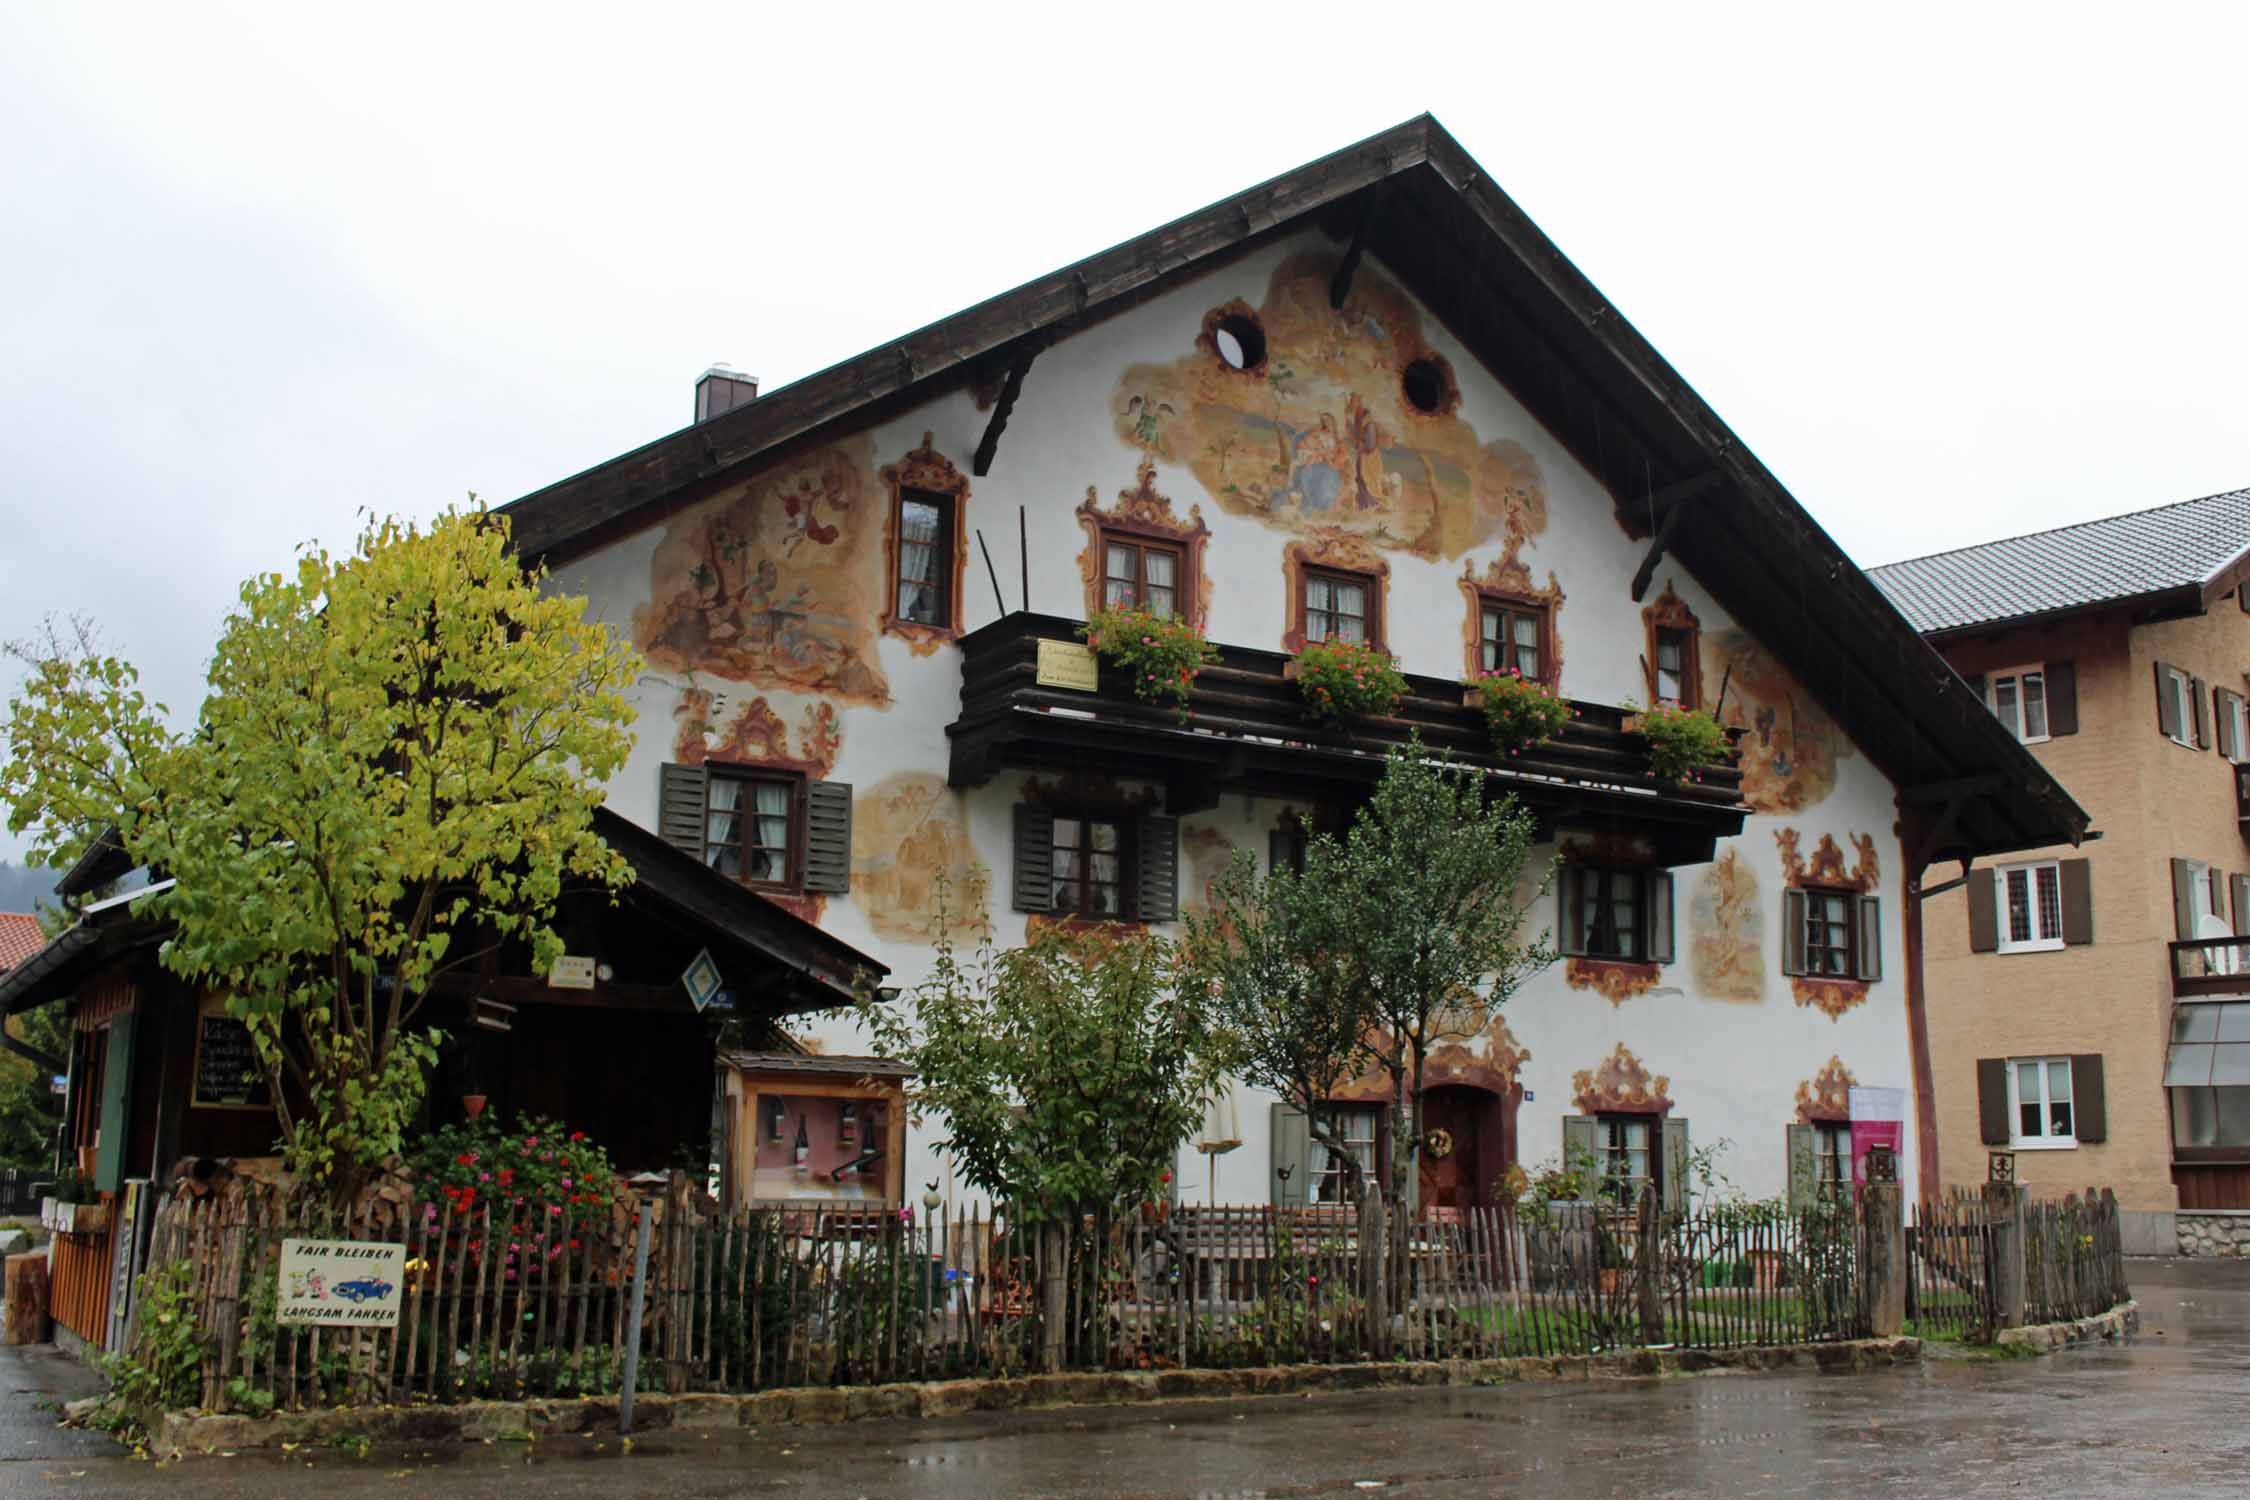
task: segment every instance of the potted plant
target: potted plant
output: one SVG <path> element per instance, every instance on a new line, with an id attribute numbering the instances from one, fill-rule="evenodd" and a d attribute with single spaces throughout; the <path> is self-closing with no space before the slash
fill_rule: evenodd
<path id="1" fill-rule="evenodd" d="M 1096 611 L 1078 631 L 1088 645 L 1105 661 L 1129 673 L 1136 696 L 1148 702 L 1171 702 L 1183 723 L 1189 716 L 1188 704 L 1192 686 L 1202 667 L 1216 660 L 1219 652 L 1193 626 L 1180 618 L 1134 609 L 1119 608 Z"/>
<path id="2" fill-rule="evenodd" d="M 106 1215 L 90 1180 L 84 1173 L 73 1171 L 60 1174 L 42 1203 L 41 1220 L 42 1226 L 58 1233 L 95 1233 L 106 1226 Z"/>
<path id="3" fill-rule="evenodd" d="M 1542 682 L 1512 669 L 1504 672 L 1478 675 L 1465 681 L 1464 703 L 1481 708 L 1495 752 L 1511 758 L 1561 735 L 1575 713 L 1566 700 Z"/>
<path id="4" fill-rule="evenodd" d="M 1322 718 L 1333 721 L 1386 716 L 1393 712 L 1407 693 L 1407 682 L 1388 653 L 1363 643 L 1331 640 L 1304 644 L 1288 664 L 1284 675 L 1295 680 L 1309 707 Z"/>
<path id="5" fill-rule="evenodd" d="M 483 1114 L 488 1102 L 488 1096 L 479 1088 L 463 1094 L 461 1100 L 465 1119 L 475 1121 Z"/>
<path id="6" fill-rule="evenodd" d="M 1629 718 L 1626 728 L 1644 739 L 1650 747 L 1650 771 L 1658 780 L 1676 785 L 1684 781 L 1701 782 L 1700 768 L 1723 763 L 1732 749 L 1732 741 L 1713 715 L 1706 711 L 1661 703 Z"/>

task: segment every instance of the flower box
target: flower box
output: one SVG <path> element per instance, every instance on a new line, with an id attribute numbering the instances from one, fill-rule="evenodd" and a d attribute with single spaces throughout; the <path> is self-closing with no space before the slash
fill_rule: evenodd
<path id="1" fill-rule="evenodd" d="M 110 1209 L 107 1203 L 74 1203 L 48 1198 L 42 1201 L 41 1224 L 53 1232 L 62 1234 L 95 1235 L 106 1233 L 109 1227 Z"/>

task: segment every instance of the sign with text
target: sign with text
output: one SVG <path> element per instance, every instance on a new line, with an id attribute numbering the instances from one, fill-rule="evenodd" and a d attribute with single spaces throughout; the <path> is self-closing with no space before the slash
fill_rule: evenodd
<path id="1" fill-rule="evenodd" d="M 555 960 L 549 971 L 547 982 L 551 988 L 590 990 L 596 986 L 596 960 L 589 956 L 562 955 Z"/>
<path id="2" fill-rule="evenodd" d="M 282 1323 L 348 1324 L 362 1326 L 395 1326 L 399 1316 L 406 1265 L 406 1247 L 398 1243 L 300 1239 L 283 1240 L 277 1316 Z"/>
<path id="3" fill-rule="evenodd" d="M 1098 661 L 1093 649 L 1080 643 L 1043 639 L 1038 642 L 1035 678 L 1037 685 L 1092 692 L 1098 689 Z"/>
<path id="4" fill-rule="evenodd" d="M 224 997 L 207 996 L 199 1004 L 190 1104 L 195 1108 L 261 1110 L 271 1108 L 267 1071 L 258 1057 L 247 1023 L 227 1013 Z"/>

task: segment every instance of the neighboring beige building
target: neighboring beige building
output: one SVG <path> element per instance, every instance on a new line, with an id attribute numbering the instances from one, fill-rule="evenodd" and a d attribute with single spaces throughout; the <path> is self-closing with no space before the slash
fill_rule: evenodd
<path id="1" fill-rule="evenodd" d="M 1983 700 L 2091 814 L 2099 840 L 1974 864 L 1952 890 L 1936 866 L 1925 879 L 1924 940 L 1942 1175 L 1948 1183 L 1982 1179 L 1990 1150 L 2015 1150 L 2018 1178 L 2045 1192 L 2114 1184 L 2132 1225 L 2129 1249 L 2250 1254 L 2250 938 L 2250 763 L 2244 696 L 2250 660 L 2250 489 L 1875 568 L 1870 573 Z"/>

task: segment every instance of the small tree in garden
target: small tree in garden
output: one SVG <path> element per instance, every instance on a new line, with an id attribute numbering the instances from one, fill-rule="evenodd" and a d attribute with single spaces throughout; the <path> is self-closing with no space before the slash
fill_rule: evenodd
<path id="1" fill-rule="evenodd" d="M 972 1186 L 993 1196 L 1025 1222 L 1056 1222 L 1162 1197 L 1180 1147 L 1201 1123 L 1203 1106 L 1225 1065 L 1210 1024 L 1208 1001 L 1183 979 L 1173 946 L 1144 932 L 1052 929 L 1036 933 L 1022 948 L 1000 950 L 981 924 L 974 954 L 963 958 L 949 924 L 941 923 L 931 975 L 906 1006 L 862 1002 L 879 1053 L 912 1065 L 909 1100 L 918 1112 L 942 1112 L 947 1135 L 939 1144 Z"/>
<path id="2" fill-rule="evenodd" d="M 394 1156 L 423 1096 L 438 1034 L 416 1022 L 436 979 L 510 940 L 526 943 L 542 969 L 562 950 L 548 920 L 566 882 L 613 890 L 632 872 L 591 830 L 603 782 L 624 763 L 633 713 L 622 692 L 638 672 L 637 656 L 584 616 L 584 599 L 546 594 L 510 552 L 504 522 L 476 509 L 444 513 L 428 527 L 372 520 L 344 558 L 308 546 L 291 572 L 262 574 L 244 585 L 209 666 L 209 692 L 192 732 L 174 732 L 126 662 L 91 649 L 30 653 L 31 677 L 7 710 L 0 792 L 41 860 L 63 864 L 101 827 L 115 826 L 129 856 L 178 882 L 143 908 L 174 926 L 161 958 L 176 975 L 218 994 L 247 1026 L 272 1082 L 287 1162 L 300 1178 L 348 1195 L 368 1170 Z"/>

